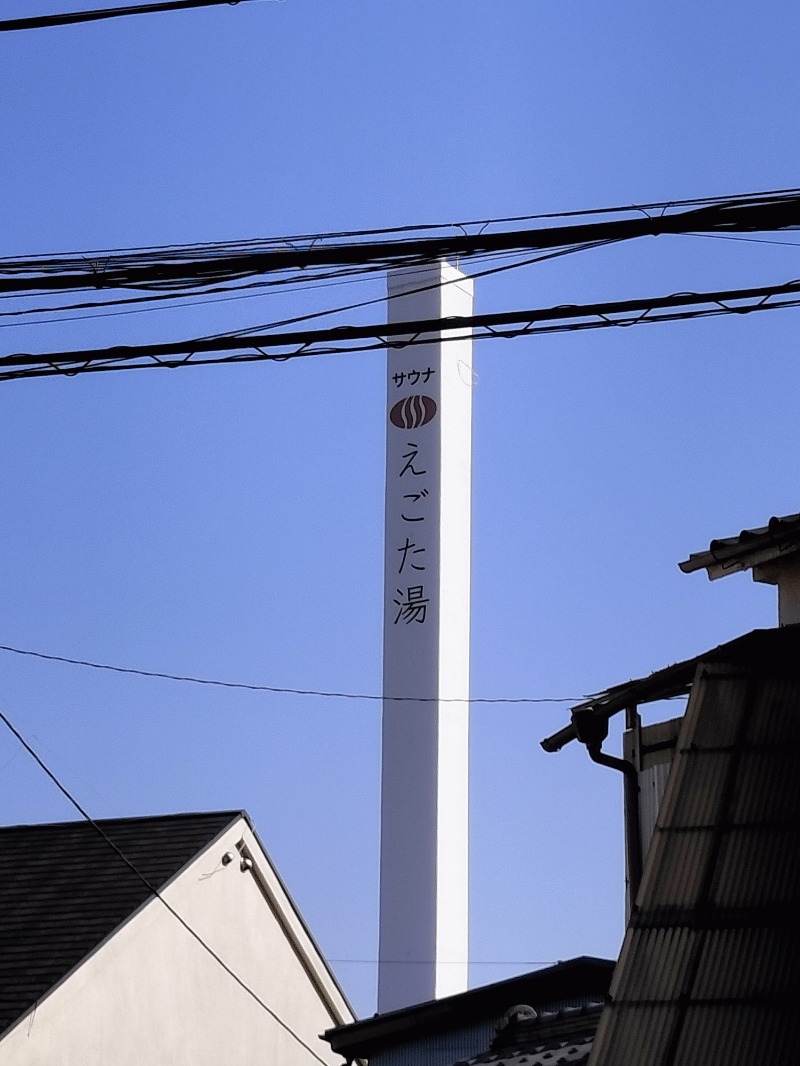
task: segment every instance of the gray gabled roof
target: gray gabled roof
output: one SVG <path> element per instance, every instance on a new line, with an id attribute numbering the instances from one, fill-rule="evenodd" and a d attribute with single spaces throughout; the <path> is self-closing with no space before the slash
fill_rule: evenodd
<path id="1" fill-rule="evenodd" d="M 591 1057 L 591 1066 L 793 1066 L 798 1060 L 797 996 L 800 985 L 800 832 L 800 662 L 796 642 L 786 640 L 786 631 L 772 630 L 752 656 L 732 655 L 701 663 L 682 727 L 642 880 Z"/>
<path id="2" fill-rule="evenodd" d="M 12 1025 L 153 895 L 130 869 L 89 822 L 0 827 L 0 1035 Z M 236 820 L 246 815 L 237 811 L 102 820 L 96 823 L 154 888 L 159 890 Z"/>
<path id="3" fill-rule="evenodd" d="M 766 526 L 743 530 L 735 536 L 711 540 L 707 550 L 690 554 L 688 558 L 678 564 L 684 574 L 706 568 L 710 579 L 721 577 L 728 573 L 750 569 L 754 566 L 800 549 L 800 514 L 791 514 L 784 516 L 772 516 Z"/>

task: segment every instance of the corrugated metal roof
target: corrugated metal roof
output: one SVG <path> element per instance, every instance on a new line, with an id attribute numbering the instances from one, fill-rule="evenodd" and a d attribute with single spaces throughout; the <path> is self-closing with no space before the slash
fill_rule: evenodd
<path id="1" fill-rule="evenodd" d="M 702 663 L 722 662 L 767 664 L 772 661 L 783 664 L 795 657 L 800 664 L 800 623 L 775 629 L 756 630 L 695 657 L 663 668 L 645 677 L 630 680 L 604 690 L 575 706 L 572 712 L 590 710 L 599 717 L 609 718 L 626 708 L 687 694 L 691 690 L 698 666 Z M 547 752 L 554 752 L 578 737 L 574 725 L 570 724 L 540 743 Z"/>
<path id="2" fill-rule="evenodd" d="M 591 1066 L 753 1066 L 794 1066 L 800 1057 L 796 1020 L 800 975 L 800 935 L 796 930 L 800 887 L 800 655 L 780 637 L 784 630 L 776 630 L 764 657 L 702 663 L 690 699 L 639 892 L 590 1061 Z"/>
<path id="3" fill-rule="evenodd" d="M 791 514 L 784 516 L 772 516 L 765 527 L 742 530 L 738 535 L 711 540 L 708 550 L 690 554 L 689 558 L 678 564 L 683 572 L 688 573 L 705 568 L 719 568 L 723 572 L 747 569 L 752 563 L 754 557 L 766 550 L 774 549 L 778 553 L 800 550 L 800 514 Z"/>
<path id="4" fill-rule="evenodd" d="M 152 895 L 91 824 L 85 822 L 0 827 L 0 1033 L 5 1031 Z M 206 813 L 97 821 L 99 826 L 152 886 L 158 890 L 237 818 L 243 817 L 242 812 Z"/>

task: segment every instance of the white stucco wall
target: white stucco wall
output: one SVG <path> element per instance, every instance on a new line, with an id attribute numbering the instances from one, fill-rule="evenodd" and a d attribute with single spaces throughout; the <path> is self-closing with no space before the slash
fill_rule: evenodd
<path id="1" fill-rule="evenodd" d="M 0 1066 L 210 1066 L 230 1062 L 276 1066 L 319 1066 L 318 1061 L 224 971 L 156 898 L 152 899 L 0 1041 Z M 311 939 L 247 823 L 242 819 L 168 885 L 162 894 L 240 978 L 327 1063 L 342 1062 L 318 1036 L 328 1027 L 354 1019 L 344 998 L 322 964 Z M 238 847 L 243 842 L 253 860 L 254 870 L 241 872 Z M 233 851 L 234 861 L 222 866 L 224 852 Z"/>

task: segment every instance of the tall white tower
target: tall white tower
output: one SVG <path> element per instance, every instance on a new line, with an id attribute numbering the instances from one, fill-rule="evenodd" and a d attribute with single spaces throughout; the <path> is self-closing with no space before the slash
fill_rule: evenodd
<path id="1" fill-rule="evenodd" d="M 388 350 L 387 413 L 380 917 L 378 1008 L 379 1013 L 466 990 L 468 958 L 468 752 L 471 506 L 472 339 L 469 330 L 451 330 L 457 339 L 442 343 L 442 334 L 431 334 L 424 344 Z M 390 272 L 388 283 L 388 314 L 390 323 L 473 314 L 473 282 L 446 262 Z"/>

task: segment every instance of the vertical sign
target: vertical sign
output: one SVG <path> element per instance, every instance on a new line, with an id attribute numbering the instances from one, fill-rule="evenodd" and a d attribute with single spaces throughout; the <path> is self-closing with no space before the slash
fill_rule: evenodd
<path id="1" fill-rule="evenodd" d="M 380 913 L 378 1008 L 380 1013 L 467 989 L 468 956 L 468 747 L 471 503 L 472 340 L 470 330 L 453 330 L 424 336 L 424 343 L 389 350 L 387 362 L 387 413 Z M 389 322 L 472 315 L 473 282 L 446 262 L 390 272 L 388 283 Z"/>

